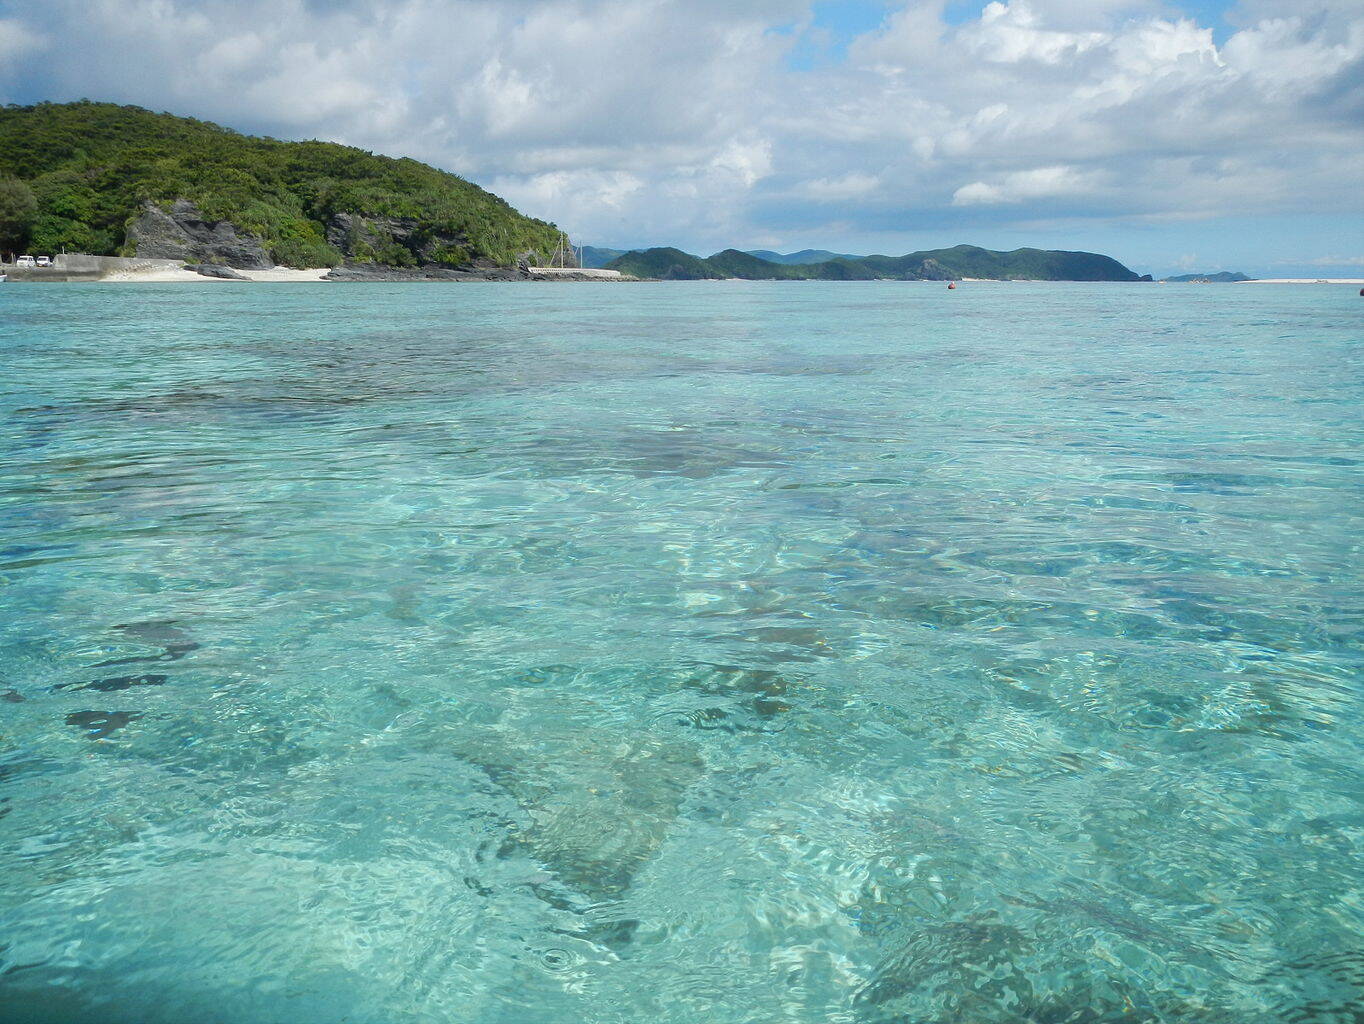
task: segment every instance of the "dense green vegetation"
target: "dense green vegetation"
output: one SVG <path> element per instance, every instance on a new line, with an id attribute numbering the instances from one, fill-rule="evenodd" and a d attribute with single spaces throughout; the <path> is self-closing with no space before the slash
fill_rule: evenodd
<path id="1" fill-rule="evenodd" d="M 666 280 L 686 280 L 719 279 L 731 276 L 714 267 L 707 261 L 674 248 L 666 247 L 630 252 L 607 264 L 608 269 L 615 269 L 636 277 Z"/>
<path id="2" fill-rule="evenodd" d="M 815 264 L 780 264 L 764 260 L 750 253 L 729 249 L 711 256 L 706 262 L 726 277 L 754 280 L 874 280 L 877 275 L 858 261 L 842 257 Z"/>
<path id="3" fill-rule="evenodd" d="M 781 264 L 812 264 L 825 262 L 835 259 L 856 259 L 857 257 L 824 250 L 805 249 L 797 252 L 784 254 L 769 250 L 749 250 L 749 254 L 760 258 L 769 262 Z"/>
<path id="4" fill-rule="evenodd" d="M 582 267 L 595 269 L 602 268 L 614 260 L 626 254 L 628 250 L 623 250 L 590 246 L 582 246 L 580 250 Z"/>
<path id="5" fill-rule="evenodd" d="M 147 200 L 164 204 L 180 197 L 192 201 L 212 220 L 229 220 L 240 229 L 260 237 L 276 262 L 294 267 L 338 264 L 343 255 L 326 242 L 325 224 L 337 212 L 414 219 L 435 234 L 464 236 L 462 244 L 440 254 L 440 262 L 456 264 L 483 257 L 507 265 L 521 252 L 533 249 L 545 258 L 558 247 L 559 231 L 552 225 L 520 215 L 506 202 L 467 181 L 411 159 L 394 159 L 327 142 L 288 142 L 242 135 L 210 123 L 117 104 L 86 102 L 0 107 L 0 175 L 22 179 L 36 194 L 37 212 L 28 244 L 34 252 L 76 251 L 110 256 L 123 249 L 127 225 Z M 406 249 L 359 254 L 384 262 L 410 262 Z"/>
<path id="6" fill-rule="evenodd" d="M 1093 253 L 1022 248 L 1008 252 L 993 251 L 974 246 L 959 245 L 946 249 L 916 252 L 899 257 L 870 256 L 858 260 L 884 277 L 919 276 L 940 279 L 947 277 L 1004 280 L 1137 281 L 1141 277 L 1110 257 Z"/>
<path id="7" fill-rule="evenodd" d="M 37 215 L 37 202 L 32 190 L 17 178 L 0 178 L 0 253 L 11 252 L 24 246 Z"/>
<path id="8" fill-rule="evenodd" d="M 627 253 L 608 264 L 609 268 L 640 277 L 671 279 L 741 278 L 751 280 L 944 280 L 970 278 L 1005 280 L 1137 281 L 1143 278 L 1109 257 L 1094 253 L 1020 249 L 1005 253 L 964 245 L 946 249 L 925 251 L 899 256 L 840 257 L 812 264 L 779 264 L 730 248 L 703 260 L 674 249 L 654 249 Z"/>
<path id="9" fill-rule="evenodd" d="M 1241 272 L 1223 272 L 1178 275 L 1162 279 L 1163 281 L 1175 283 L 1238 283 L 1253 280 Z"/>

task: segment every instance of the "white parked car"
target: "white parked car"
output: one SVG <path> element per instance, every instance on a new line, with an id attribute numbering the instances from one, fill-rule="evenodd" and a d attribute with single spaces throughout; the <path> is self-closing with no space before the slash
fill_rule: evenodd
<path id="1" fill-rule="evenodd" d="M 48 256 L 38 256 L 36 259 L 36 267 L 52 267 L 52 259 Z"/>
<path id="2" fill-rule="evenodd" d="M 36 262 L 33 256 L 29 255 L 22 255 L 16 261 L 16 267 L 25 268 L 25 267 L 30 268 L 36 267 Z"/>

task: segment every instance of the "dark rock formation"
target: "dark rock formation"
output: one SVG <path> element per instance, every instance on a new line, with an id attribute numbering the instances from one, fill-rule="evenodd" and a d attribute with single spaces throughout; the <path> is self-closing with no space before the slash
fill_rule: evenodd
<path id="1" fill-rule="evenodd" d="M 457 269 L 430 266 L 417 268 L 404 268 L 375 263 L 349 263 L 341 267 L 335 268 L 325 275 L 324 280 L 338 282 L 448 282 L 515 281 L 528 280 L 530 276 L 516 268 L 501 267 L 490 263 L 485 266 L 480 263 L 470 264 L 467 268 Z"/>
<path id="2" fill-rule="evenodd" d="M 327 281 L 356 283 L 373 282 L 485 282 L 614 281 L 635 280 L 632 278 L 605 278 L 594 276 L 589 272 L 560 272 L 552 274 L 538 274 L 516 267 L 503 267 L 487 261 L 477 261 L 461 269 L 438 267 L 402 268 L 373 263 L 350 263 L 332 270 L 322 279 Z"/>
<path id="3" fill-rule="evenodd" d="M 141 717 L 141 714 L 122 711 L 103 712 L 88 710 L 73 713 L 66 716 L 65 723 L 87 730 L 86 735 L 92 739 L 103 739 Z"/>
<path id="4" fill-rule="evenodd" d="M 957 276 L 947 269 L 936 259 L 930 257 L 923 260 L 916 271 L 907 272 L 904 278 L 934 281 L 955 280 Z"/>
<path id="5" fill-rule="evenodd" d="M 193 203 L 179 198 L 166 210 L 151 202 L 145 203 L 142 211 L 128 227 L 128 240 L 138 257 L 173 259 L 245 269 L 267 269 L 275 266 L 260 239 L 239 230 L 228 221 L 209 221 Z"/>
<path id="6" fill-rule="evenodd" d="M 198 273 L 202 276 L 239 281 L 248 281 L 251 280 L 230 267 L 216 264 L 187 264 L 185 269 Z"/>
<path id="7" fill-rule="evenodd" d="M 414 219 L 382 216 L 369 216 L 344 212 L 332 215 L 326 226 L 326 241 L 352 261 L 392 263 L 406 252 L 419 267 L 433 266 L 448 267 L 460 266 L 468 261 L 468 236 L 461 232 L 442 230 Z"/>
<path id="8" fill-rule="evenodd" d="M 602 277 L 593 274 L 590 269 L 585 271 L 575 268 L 570 270 L 552 273 L 533 273 L 529 274 L 528 280 L 540 282 L 559 281 L 567 281 L 616 282 L 635 281 L 640 280 L 631 276 L 609 277 Z"/>

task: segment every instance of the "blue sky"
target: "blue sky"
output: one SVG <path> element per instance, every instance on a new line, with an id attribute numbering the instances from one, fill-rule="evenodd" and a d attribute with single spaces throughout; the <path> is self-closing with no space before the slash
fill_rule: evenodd
<path id="1" fill-rule="evenodd" d="M 822 0 L 811 5 L 810 22 L 815 30 L 794 51 L 791 62 L 793 68 L 805 70 L 842 59 L 850 43 L 858 37 L 877 29 L 898 6 L 893 0 Z M 1215 40 L 1220 43 L 1231 30 L 1225 16 L 1236 6 L 1233 0 L 1189 0 L 1183 3 L 1163 5 L 1167 14 L 1192 18 L 1202 25 L 1212 28 Z M 950 25 L 962 25 L 978 19 L 990 0 L 949 0 L 943 8 L 943 21 Z"/>
<path id="2" fill-rule="evenodd" d="M 470 177 L 532 214 L 556 221 L 580 242 L 618 247 L 670 244 L 705 254 L 727 246 L 895 253 L 966 242 L 999 248 L 1027 245 L 1104 251 L 1143 272 L 1232 269 L 1264 276 L 1362 276 L 1364 267 L 1364 0 L 727 0 L 234 0 L 0 0 L 0 101 L 100 98 L 211 119 L 246 132 L 333 140 L 420 159 Z"/>
<path id="3" fill-rule="evenodd" d="M 891 5 L 881 0 L 825 0 L 813 4 L 810 10 L 808 23 L 793 25 L 791 30 L 798 36 L 788 59 L 788 66 L 794 70 L 809 70 L 838 63 L 845 59 L 848 46 L 858 37 L 875 30 L 883 23 L 891 9 Z"/>

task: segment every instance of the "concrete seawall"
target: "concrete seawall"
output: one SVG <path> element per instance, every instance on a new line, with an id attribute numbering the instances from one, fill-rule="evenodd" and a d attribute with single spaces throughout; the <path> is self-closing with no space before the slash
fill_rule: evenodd
<path id="1" fill-rule="evenodd" d="M 530 267 L 529 271 L 533 278 L 539 278 L 549 280 L 561 278 L 568 280 L 622 280 L 624 276 L 620 271 L 602 269 L 580 268 Z"/>
<path id="2" fill-rule="evenodd" d="M 178 269 L 184 265 L 182 261 L 176 260 L 111 257 L 82 254 L 60 254 L 53 257 L 53 266 L 49 268 L 20 268 L 10 264 L 0 264 L 0 273 L 6 274 L 10 281 L 39 282 L 81 282 L 98 281 L 115 274 Z"/>

